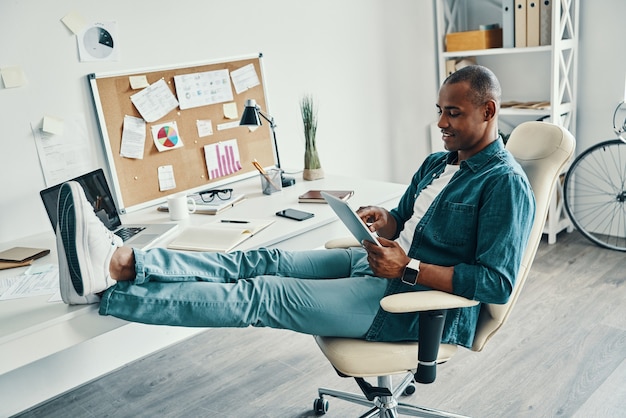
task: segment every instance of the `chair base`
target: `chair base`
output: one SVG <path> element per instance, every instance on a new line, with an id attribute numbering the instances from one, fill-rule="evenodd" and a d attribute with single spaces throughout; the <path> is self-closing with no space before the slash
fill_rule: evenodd
<path id="1" fill-rule="evenodd" d="M 392 385 L 391 376 L 382 376 L 378 377 L 378 386 L 389 388 L 393 396 L 381 396 L 377 397 L 372 401 L 368 400 L 364 395 L 324 388 L 318 388 L 319 397 L 314 401 L 314 408 L 317 415 L 324 415 L 328 409 L 328 403 L 323 396 L 329 396 L 372 408 L 358 418 L 372 418 L 377 416 L 381 418 L 397 418 L 398 414 L 412 416 L 431 418 L 439 417 L 454 418 L 468 418 L 460 415 L 399 402 L 397 400 L 405 391 L 409 386 L 413 385 L 413 373 L 407 373 L 407 375 L 397 387 L 392 391 Z"/>

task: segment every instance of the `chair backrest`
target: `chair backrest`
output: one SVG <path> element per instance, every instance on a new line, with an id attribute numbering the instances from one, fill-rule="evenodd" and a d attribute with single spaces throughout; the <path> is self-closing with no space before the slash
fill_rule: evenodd
<path id="1" fill-rule="evenodd" d="M 555 196 L 557 180 L 574 153 L 575 145 L 575 140 L 571 133 L 564 128 L 551 123 L 531 121 L 520 124 L 512 131 L 506 146 L 524 170 L 530 182 L 536 201 L 536 214 L 527 246 L 525 250 L 512 294 L 508 302 L 502 305 L 492 304 L 486 304 L 482 305 L 472 350 L 481 351 L 489 340 L 506 321 L 519 296 L 527 277 L 539 245 L 546 221 L 551 200 Z"/>

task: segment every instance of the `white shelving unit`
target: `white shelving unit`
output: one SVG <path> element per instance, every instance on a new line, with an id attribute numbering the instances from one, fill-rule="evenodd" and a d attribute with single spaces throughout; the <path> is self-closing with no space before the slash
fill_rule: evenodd
<path id="1" fill-rule="evenodd" d="M 493 70 L 501 82 L 503 91 L 503 101 L 550 101 L 550 106 L 541 110 L 504 108 L 500 112 L 501 125 L 508 125 L 512 129 L 518 124 L 526 120 L 546 120 L 563 126 L 575 136 L 576 105 L 578 24 L 579 0 L 552 0 L 551 45 L 535 47 L 513 48 L 497 48 L 477 50 L 445 52 L 445 34 L 450 33 L 478 29 L 481 24 L 499 23 L 502 27 L 502 0 L 436 0 L 439 79 L 439 85 L 446 78 L 446 60 L 474 57 L 478 64 L 484 65 Z M 561 183 L 558 183 L 556 192 L 551 204 L 545 229 L 550 244 L 555 243 L 557 234 L 564 230 L 571 231 L 573 227 L 563 208 Z M 506 133 L 506 129 L 502 126 L 501 130 Z"/>

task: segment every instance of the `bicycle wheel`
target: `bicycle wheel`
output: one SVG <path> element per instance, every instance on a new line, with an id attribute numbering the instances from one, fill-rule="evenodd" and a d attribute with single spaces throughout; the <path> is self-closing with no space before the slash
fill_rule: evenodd
<path id="1" fill-rule="evenodd" d="M 583 235 L 594 243 L 604 248 L 621 251 L 626 251 L 626 142 L 619 139 L 605 141 L 595 145 L 586 150 L 574 160 L 565 177 L 563 192 L 564 206 L 573 224 Z"/>

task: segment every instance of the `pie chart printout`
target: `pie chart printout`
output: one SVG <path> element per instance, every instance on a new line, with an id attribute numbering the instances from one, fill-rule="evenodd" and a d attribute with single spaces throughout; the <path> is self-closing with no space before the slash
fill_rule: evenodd
<path id="1" fill-rule="evenodd" d="M 158 140 L 164 147 L 171 148 L 175 146 L 178 142 L 178 135 L 176 131 L 173 127 L 169 126 L 163 126 L 159 131 L 157 135 Z"/>
<path id="2" fill-rule="evenodd" d="M 179 135 L 176 122 L 170 122 L 152 126 L 153 140 L 159 152 L 166 151 L 182 147 L 183 145 L 181 137 Z"/>

